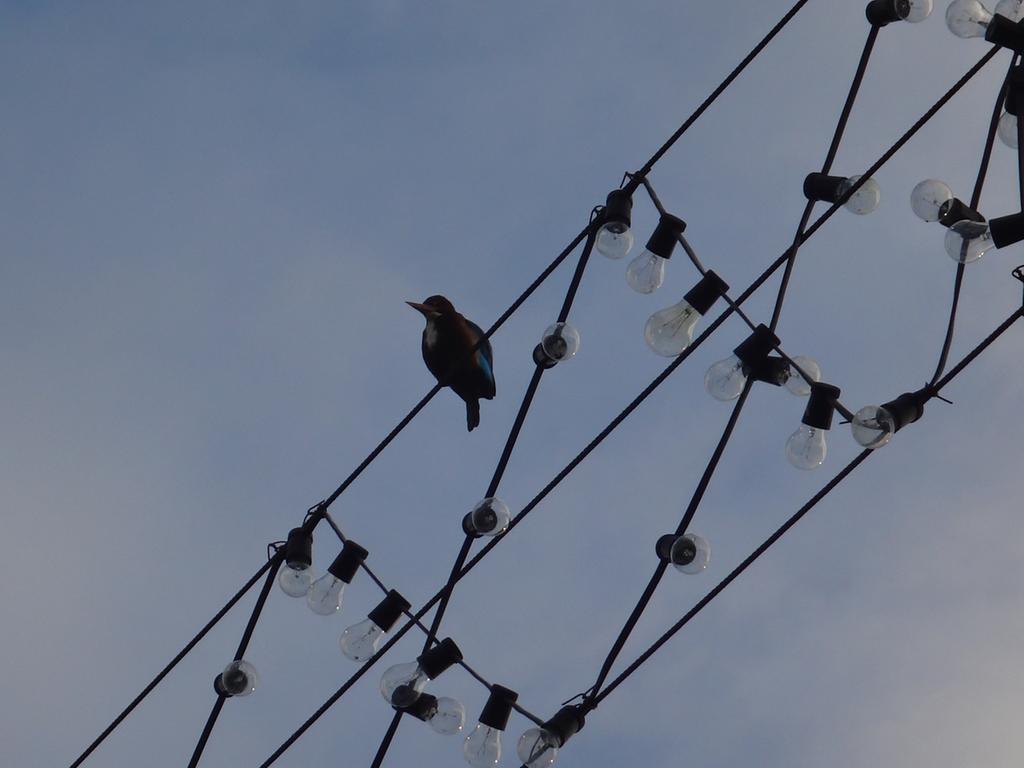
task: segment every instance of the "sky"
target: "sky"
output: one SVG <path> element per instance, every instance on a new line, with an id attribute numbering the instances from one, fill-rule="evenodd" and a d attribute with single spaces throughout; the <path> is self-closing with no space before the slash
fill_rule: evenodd
<path id="1" fill-rule="evenodd" d="M 72 3 L 0 2 L 0 150 L 4 256 L 0 263 L 0 327 L 5 358 L 0 480 L 8 554 L 0 565 L 5 632 L 0 633 L 0 738 L 11 765 L 68 765 L 264 561 L 267 550 L 333 489 L 434 383 L 419 356 L 422 318 L 403 303 L 439 293 L 487 327 L 571 239 L 626 171 L 637 169 L 791 5 L 773 0 L 736 8 L 688 2 L 415 3 Z M 960 375 L 915 423 L 880 450 L 599 707 L 559 756 L 557 765 L 860 766 L 883 764 L 996 767 L 1020 763 L 1024 544 L 1018 510 L 1021 327 L 1013 328 Z M 748 334 L 732 317 L 457 587 L 443 625 L 475 669 L 543 718 L 590 684 L 655 566 L 654 541 L 675 528 L 732 409 L 704 393 L 703 373 Z M 1004 51 L 877 175 L 882 205 L 867 217 L 839 211 L 800 251 L 778 333 L 788 354 L 813 356 L 853 410 L 922 386 L 936 368 L 956 267 L 943 248 L 943 228 L 914 218 L 908 193 L 923 178 L 938 178 L 969 199 L 995 96 L 1010 58 Z M 802 178 L 820 166 L 868 31 L 861 3 L 813 0 L 657 166 L 649 178 L 703 260 L 739 292 L 790 243 L 803 205 Z M 482 404 L 481 427 L 467 434 L 461 400 L 443 391 L 331 508 L 382 580 L 419 606 L 443 584 L 463 538 L 460 519 L 483 494 L 532 372 L 531 349 L 557 313 L 572 271 L 571 259 L 493 337 L 498 398 Z M 679 252 L 658 292 L 642 297 L 624 283 L 625 263 L 593 256 L 570 316 L 582 339 L 578 356 L 546 373 L 498 493 L 516 513 L 667 364 L 642 342 L 645 318 L 682 297 L 698 274 Z M 789 466 L 782 450 L 805 405 L 784 390 L 756 385 L 691 528 L 712 542 L 712 563 L 700 576 L 669 572 L 614 669 L 621 670 L 859 452 L 845 425 L 833 425 L 825 465 L 810 473 Z M 227 701 L 202 765 L 258 766 L 356 669 L 337 649 L 338 635 L 380 601 L 379 588 L 358 573 L 337 616 L 322 618 L 274 588 L 246 655 L 261 675 L 253 696 Z M 988 48 L 947 31 L 941 2 L 927 21 L 882 29 L 833 170 L 861 173 Z M 178 766 L 187 763 L 214 699 L 212 679 L 232 657 L 256 596 L 253 590 L 84 764 Z M 411 632 L 276 763 L 282 766 L 369 765 L 392 715 L 376 688 L 383 668 L 416 657 L 423 637 Z M 1009 275 L 1024 255 L 1016 245 L 969 264 L 950 361 L 955 362 L 1020 305 L 1022 286 Z M 460 743 L 411 720 L 401 725 L 384 765 L 460 766 Z M 989 217 L 1018 212 L 1016 155 L 997 142 L 979 209 Z M 461 669 L 449 670 L 429 690 L 462 700 L 473 726 L 487 692 Z M 779 283 L 774 277 L 746 305 L 749 315 L 767 323 Z M 314 537 L 314 568 L 322 573 L 340 547 L 325 526 Z M 653 208 L 638 196 L 632 222 L 640 246 L 657 221 Z M 515 713 L 506 732 L 504 766 L 528 721 Z"/>

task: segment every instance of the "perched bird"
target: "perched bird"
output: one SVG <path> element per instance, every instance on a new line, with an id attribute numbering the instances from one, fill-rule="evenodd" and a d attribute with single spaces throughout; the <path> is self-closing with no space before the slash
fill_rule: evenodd
<path id="1" fill-rule="evenodd" d="M 496 392 L 493 371 L 493 354 L 489 341 L 484 339 L 477 349 L 472 351 L 485 334 L 480 327 L 460 314 L 445 296 L 436 295 L 426 298 L 423 303 L 405 302 L 425 316 L 426 324 L 422 337 L 422 356 L 429 370 L 442 385 L 448 386 L 465 401 L 467 410 L 467 425 L 470 432 L 480 423 L 479 398 L 492 399 Z"/>

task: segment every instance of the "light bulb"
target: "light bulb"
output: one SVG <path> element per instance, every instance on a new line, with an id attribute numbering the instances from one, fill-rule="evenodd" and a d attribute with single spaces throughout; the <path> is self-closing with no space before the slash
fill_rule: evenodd
<path id="1" fill-rule="evenodd" d="M 895 0 L 898 6 L 905 4 L 909 6 L 906 13 L 904 20 L 911 23 L 917 23 L 927 18 L 933 10 L 933 0 L 901 0 Z"/>
<path id="2" fill-rule="evenodd" d="M 645 341 L 651 350 L 660 355 L 670 357 L 679 355 L 690 345 L 696 325 L 717 299 L 728 291 L 728 285 L 710 269 L 701 279 L 694 288 L 687 292 L 682 301 L 652 314 L 645 323 L 644 332 Z"/>
<path id="3" fill-rule="evenodd" d="M 598 252 L 610 259 L 617 260 L 626 256 L 632 247 L 634 238 L 630 228 L 630 219 L 632 204 L 632 199 L 629 193 L 624 190 L 613 190 L 607 197 L 604 213 L 604 221 L 600 227 L 595 239 L 595 246 Z"/>
<path id="4" fill-rule="evenodd" d="M 661 286 L 664 280 L 665 270 L 667 260 L 645 249 L 641 254 L 633 259 L 627 269 L 626 276 L 627 282 L 635 291 L 645 294 L 651 293 Z"/>
<path id="5" fill-rule="evenodd" d="M 227 665 L 215 682 L 215 687 L 220 694 L 232 697 L 242 697 L 250 695 L 256 688 L 258 684 L 258 675 L 256 669 L 250 662 L 243 660 L 234 660 Z"/>
<path id="6" fill-rule="evenodd" d="M 377 652 L 385 635 L 393 626 L 397 620 L 410 606 L 407 600 L 394 590 L 390 590 L 383 600 L 369 613 L 367 619 L 349 627 L 342 633 L 339 642 L 343 654 L 352 661 L 362 662 L 367 660 Z"/>
<path id="7" fill-rule="evenodd" d="M 859 215 L 866 215 L 877 209 L 880 201 L 880 188 L 873 178 L 868 178 L 844 204 L 845 209 Z M 844 179 L 839 185 L 838 193 L 841 198 L 863 177 L 856 175 Z"/>
<path id="8" fill-rule="evenodd" d="M 1008 112 L 1004 112 L 999 121 L 997 130 L 1000 140 L 1007 146 L 1013 149 L 1018 149 L 1018 129 L 1017 131 L 1018 117 Z"/>
<path id="9" fill-rule="evenodd" d="M 945 236 L 945 248 L 950 257 L 955 261 L 966 264 L 978 260 L 989 250 L 995 246 L 989 226 L 986 222 L 978 222 L 964 219 L 950 226 Z"/>
<path id="10" fill-rule="evenodd" d="M 875 449 L 886 445 L 891 439 L 896 429 L 896 423 L 894 417 L 886 408 L 879 406 L 867 406 L 858 410 L 851 422 L 851 431 L 856 442 L 866 448 Z"/>
<path id="11" fill-rule="evenodd" d="M 946 13 L 946 23 L 951 32 L 957 36 L 963 38 L 984 37 L 993 16 L 979 0 L 954 0 L 948 7 Z"/>
<path id="12" fill-rule="evenodd" d="M 1024 1 L 1020 0 L 1000 0 L 995 9 L 995 13 L 1003 16 L 1015 22 L 1018 22 L 1024 19 Z"/>
<path id="13" fill-rule="evenodd" d="M 939 220 L 948 204 L 954 197 L 952 190 L 942 181 L 934 179 L 925 179 L 917 184 L 911 192 L 911 206 L 915 214 L 925 222 L 934 222 Z"/>
<path id="14" fill-rule="evenodd" d="M 311 610 L 320 615 L 330 615 L 340 610 L 345 585 L 343 581 L 328 573 L 313 582 L 307 594 L 307 603 Z"/>
<path id="15" fill-rule="evenodd" d="M 771 349 L 779 343 L 778 339 L 767 326 L 760 324 L 755 328 L 754 332 L 735 349 L 733 355 L 712 365 L 705 374 L 705 387 L 709 394 L 719 400 L 726 401 L 736 399 L 743 390 L 750 371 L 764 369 L 767 356 Z"/>
<path id="16" fill-rule="evenodd" d="M 408 662 L 389 667 L 382 675 L 380 682 L 380 691 L 385 700 L 393 706 L 400 709 L 410 706 L 415 703 L 430 679 L 417 662 Z"/>
<path id="17" fill-rule="evenodd" d="M 478 724 L 465 740 L 463 750 L 466 761 L 475 768 L 494 768 L 501 756 L 501 732 L 505 729 L 513 705 L 519 696 L 516 692 L 499 685 L 492 685 L 488 699 L 481 712 Z"/>
<path id="18" fill-rule="evenodd" d="M 821 465 L 825 458 L 827 451 L 825 432 L 830 428 L 833 415 L 840 391 L 836 386 L 817 382 L 812 385 L 808 402 L 803 414 L 801 426 L 787 439 L 785 447 L 786 455 L 791 464 L 800 469 L 814 469 Z"/>
<path id="19" fill-rule="evenodd" d="M 318 615 L 331 615 L 340 610 L 345 586 L 350 583 L 356 572 L 368 554 L 365 549 L 350 539 L 344 542 L 342 551 L 329 566 L 327 573 L 312 584 L 307 596 L 307 605 Z"/>
<path id="20" fill-rule="evenodd" d="M 692 533 L 686 533 L 682 535 L 667 534 L 659 538 L 656 544 L 656 552 L 659 558 L 671 564 L 679 571 L 688 574 L 696 574 L 705 570 L 709 564 L 711 551 L 709 542 L 702 537 Z"/>
<path id="21" fill-rule="evenodd" d="M 463 705 L 458 700 L 448 697 L 441 697 L 437 699 L 435 712 L 427 721 L 432 730 L 442 735 L 454 735 L 462 730 L 465 720 L 465 713 Z"/>
<path id="22" fill-rule="evenodd" d="M 475 768 L 492 768 L 499 762 L 501 753 L 501 731 L 482 724 L 477 724 L 473 731 L 466 737 L 463 748 L 465 760 Z"/>
<path id="23" fill-rule="evenodd" d="M 286 594 L 292 597 L 304 597 L 309 590 L 313 580 L 310 568 L 312 561 L 312 534 L 303 527 L 296 527 L 289 532 L 284 549 L 284 557 L 285 563 L 281 568 L 278 575 L 278 584 Z"/>
<path id="24" fill-rule="evenodd" d="M 556 322 L 548 327 L 543 333 L 541 341 L 541 347 L 546 357 L 556 363 L 570 359 L 577 353 L 580 343 L 580 334 L 571 324 L 564 322 Z"/>
<path id="25" fill-rule="evenodd" d="M 805 425 L 801 425 L 788 439 L 786 443 L 786 455 L 792 465 L 801 469 L 814 469 L 821 465 L 826 457 L 827 449 L 824 430 Z"/>
<path id="26" fill-rule="evenodd" d="M 384 671 L 380 683 L 380 690 L 384 698 L 395 708 L 402 709 L 412 706 L 420 696 L 429 680 L 434 679 L 450 666 L 462 660 L 462 653 L 451 638 L 445 638 L 436 646 L 429 649 L 419 656 L 416 661 L 395 665 Z"/>
<path id="27" fill-rule="evenodd" d="M 705 375 L 705 387 L 708 393 L 718 400 L 725 401 L 735 400 L 741 394 L 747 378 L 743 368 L 743 364 L 737 356 L 733 355 L 728 358 L 720 361 L 710 366 Z"/>
<path id="28" fill-rule="evenodd" d="M 810 395 L 811 386 L 797 370 L 790 366 L 787 378 L 784 385 L 788 391 L 794 395 L 802 397 Z M 821 371 L 819 365 L 811 358 L 803 356 L 798 356 L 792 359 L 795 364 L 815 382 L 820 381 L 821 377 Z"/>
<path id="29" fill-rule="evenodd" d="M 517 743 L 517 755 L 522 764 L 531 768 L 535 768 L 552 765 L 557 756 L 559 747 L 556 738 L 548 731 L 538 727 L 533 727 L 524 732 Z"/>
<path id="30" fill-rule="evenodd" d="M 463 528 L 467 534 L 477 536 L 495 536 L 505 531 L 508 527 L 511 517 L 507 504 L 497 497 L 489 497 L 479 501 L 463 520 Z"/>
<path id="31" fill-rule="evenodd" d="M 656 227 L 648 241 L 645 250 L 629 264 L 626 274 L 627 283 L 636 291 L 647 294 L 652 292 L 663 284 L 666 263 L 671 256 L 686 225 L 683 220 L 670 214 L 662 214 Z"/>

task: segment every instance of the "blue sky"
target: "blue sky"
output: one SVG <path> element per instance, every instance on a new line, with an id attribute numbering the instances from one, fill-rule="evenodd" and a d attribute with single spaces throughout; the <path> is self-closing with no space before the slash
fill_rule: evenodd
<path id="1" fill-rule="evenodd" d="M 0 474 L 10 554 L 3 561 L 2 740 L 11 764 L 67 765 L 260 564 L 266 550 L 337 484 L 433 383 L 419 356 L 420 317 L 403 304 L 441 291 L 480 325 L 488 325 L 584 224 L 592 207 L 667 136 L 790 5 L 772 1 L 728 12 L 719 5 L 652 3 L 403 4 L 250 4 L 10 3 L 0 5 L 1 205 L 5 213 L 0 312 L 6 363 Z M 921 422 L 900 433 L 599 708 L 559 758 L 559 765 L 867 765 L 1004 766 L 1020 759 L 1022 555 L 1017 492 L 1020 329 L 1012 330 L 954 382 Z M 653 541 L 676 525 L 731 409 L 703 392 L 703 373 L 747 334 L 731 319 L 458 587 L 444 625 L 482 675 L 519 691 L 521 704 L 543 716 L 589 684 L 654 566 Z M 882 206 L 866 218 L 840 211 L 801 251 L 778 333 L 790 354 L 812 355 L 854 409 L 921 386 L 933 371 L 945 323 L 954 270 L 937 227 L 914 218 L 907 197 L 919 179 L 938 177 L 969 198 L 989 116 L 1009 54 L 1002 54 L 881 172 Z M 868 30 L 860 3 L 813 1 L 659 165 L 651 179 L 704 260 L 739 290 L 787 246 L 803 206 L 801 179 L 820 165 Z M 483 493 L 531 372 L 530 350 L 557 312 L 572 268 L 565 264 L 493 339 L 499 398 L 483 404 L 481 428 L 467 435 L 461 401 L 444 391 L 332 508 L 344 531 L 366 547 L 375 571 L 418 606 L 442 583 L 461 542 L 460 518 Z M 578 357 L 546 374 L 499 493 L 516 512 L 664 366 L 642 343 L 643 321 L 690 289 L 697 275 L 678 253 L 660 291 L 644 297 L 627 289 L 623 264 L 594 256 L 570 318 L 583 336 Z M 812 473 L 791 468 L 782 450 L 805 405 L 779 389 L 756 387 L 692 528 L 713 543 L 712 566 L 700 577 L 669 573 L 621 659 L 629 662 L 857 452 L 845 426 L 833 427 L 826 465 Z M 337 636 L 380 600 L 376 586 L 359 574 L 339 616 L 322 619 L 275 589 L 247 654 L 263 677 L 253 697 L 227 702 L 203 765 L 258 765 L 354 670 L 337 650 Z M 946 31 L 942 4 L 925 23 L 882 30 L 834 170 L 861 172 L 987 49 Z M 211 679 L 234 653 L 252 597 L 227 618 L 86 764 L 180 766 L 187 761 L 213 700 Z M 283 766 L 368 764 L 391 717 L 372 671 L 277 763 Z M 970 265 L 951 359 L 955 361 L 1020 304 L 1019 245 Z M 460 765 L 459 742 L 404 722 L 385 765 Z M 1015 155 L 997 143 L 981 208 L 990 217 L 1018 211 Z M 431 690 L 463 700 L 471 725 L 486 697 L 476 681 L 452 669 Z M 315 567 L 322 571 L 338 551 L 326 529 L 315 538 Z M 749 302 L 751 316 L 768 321 L 776 280 Z M 638 199 L 633 221 L 641 245 L 657 217 Z M 410 634 L 379 668 L 415 657 L 421 639 Z M 513 717 L 507 749 L 529 723 Z"/>

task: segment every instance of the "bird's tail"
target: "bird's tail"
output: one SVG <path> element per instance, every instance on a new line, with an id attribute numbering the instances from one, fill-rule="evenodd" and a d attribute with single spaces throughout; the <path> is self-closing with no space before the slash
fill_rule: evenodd
<path id="1" fill-rule="evenodd" d="M 467 418 L 467 422 L 468 430 L 471 431 L 480 424 L 480 416 L 479 401 L 477 398 L 473 398 L 466 400 Z"/>

